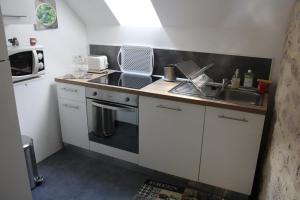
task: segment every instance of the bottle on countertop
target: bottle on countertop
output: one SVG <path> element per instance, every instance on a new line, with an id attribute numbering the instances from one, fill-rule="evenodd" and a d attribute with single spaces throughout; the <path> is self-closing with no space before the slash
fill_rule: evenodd
<path id="1" fill-rule="evenodd" d="M 249 69 L 247 73 L 244 74 L 244 82 L 243 86 L 246 88 L 250 88 L 253 87 L 253 83 L 254 75 L 250 69 Z"/>
<path id="2" fill-rule="evenodd" d="M 240 86 L 240 80 L 239 69 L 236 69 L 231 81 L 231 88 L 239 88 Z"/>

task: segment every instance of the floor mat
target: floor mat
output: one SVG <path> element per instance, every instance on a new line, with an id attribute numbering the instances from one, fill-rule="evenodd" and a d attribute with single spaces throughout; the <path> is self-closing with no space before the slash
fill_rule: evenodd
<path id="1" fill-rule="evenodd" d="M 137 193 L 134 197 L 133 200 L 223 200 L 223 198 L 219 196 L 217 196 L 213 194 L 203 192 L 190 188 L 181 187 L 169 184 L 156 181 L 152 180 L 146 180 L 144 184 L 140 187 Z"/>

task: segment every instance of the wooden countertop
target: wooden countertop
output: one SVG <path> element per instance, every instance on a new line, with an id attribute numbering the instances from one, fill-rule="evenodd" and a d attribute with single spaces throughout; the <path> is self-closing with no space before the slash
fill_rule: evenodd
<path id="1" fill-rule="evenodd" d="M 216 107 L 235 110 L 252 113 L 260 114 L 264 115 L 267 111 L 268 94 L 263 96 L 262 105 L 259 106 L 246 104 L 240 102 L 236 102 L 219 100 L 203 98 L 189 96 L 170 93 L 171 92 L 167 92 L 180 83 L 180 81 L 172 82 L 167 82 L 161 79 L 141 89 L 134 89 L 108 85 L 104 85 L 95 83 L 88 82 L 89 80 L 103 76 L 104 74 L 93 74 L 90 79 L 69 79 L 62 77 L 55 78 L 56 83 L 57 82 L 71 84 L 94 88 L 123 92 L 145 96 L 164 99 L 194 104 L 201 105 Z M 107 73 L 113 72 L 112 70 Z"/>

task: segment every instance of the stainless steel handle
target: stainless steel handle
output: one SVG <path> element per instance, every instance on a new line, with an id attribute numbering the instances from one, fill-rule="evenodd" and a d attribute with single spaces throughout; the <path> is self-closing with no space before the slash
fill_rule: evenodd
<path id="1" fill-rule="evenodd" d="M 136 108 L 125 106 L 121 105 L 123 106 L 115 105 L 107 105 L 105 104 L 99 103 L 92 101 L 92 105 L 96 107 L 109 109 L 117 111 L 135 112 L 136 110 Z"/>
<path id="2" fill-rule="evenodd" d="M 5 17 L 16 18 L 25 18 L 28 16 L 18 15 L 12 15 L 4 14 L 1 16 Z"/>
<path id="3" fill-rule="evenodd" d="M 79 91 L 76 89 L 67 88 L 63 87 L 65 88 L 61 88 L 61 90 L 65 90 L 64 91 L 77 93 Z"/>
<path id="4" fill-rule="evenodd" d="M 66 104 L 66 103 L 62 105 L 65 107 L 74 109 L 79 110 L 79 106 L 76 106 L 68 104 Z"/>
<path id="5" fill-rule="evenodd" d="M 223 115 L 220 115 L 217 117 L 230 120 L 232 120 L 244 122 L 248 122 L 249 121 L 245 118 L 236 118 Z"/>
<path id="6" fill-rule="evenodd" d="M 176 111 L 182 111 L 182 109 L 180 108 L 175 108 L 162 105 L 158 105 L 155 107 L 159 108 L 171 110 Z"/>
<path id="7" fill-rule="evenodd" d="M 121 49 L 120 49 L 117 56 L 117 63 L 119 67 L 121 66 L 120 62 L 119 58 L 120 60 L 120 55 L 122 54 Z"/>

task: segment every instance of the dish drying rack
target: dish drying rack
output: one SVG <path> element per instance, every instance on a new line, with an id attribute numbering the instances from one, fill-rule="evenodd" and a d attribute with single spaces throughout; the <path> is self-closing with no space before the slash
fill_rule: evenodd
<path id="1" fill-rule="evenodd" d="M 215 65 L 212 63 L 201 68 L 193 61 L 186 61 L 184 62 L 178 63 L 176 66 L 189 80 L 195 87 L 198 90 L 205 95 L 205 94 L 203 91 L 203 87 L 208 83 L 213 81 L 210 77 L 205 74 L 205 70 L 206 71 Z"/>

